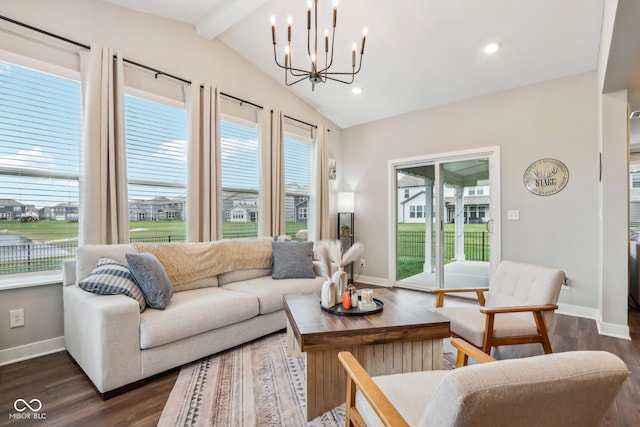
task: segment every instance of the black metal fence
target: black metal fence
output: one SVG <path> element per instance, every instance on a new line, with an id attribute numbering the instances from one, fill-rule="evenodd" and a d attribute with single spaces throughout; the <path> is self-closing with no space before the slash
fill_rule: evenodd
<path id="1" fill-rule="evenodd" d="M 424 259 L 425 253 L 425 233 L 417 231 L 398 231 L 397 247 L 398 257 Z M 489 233 L 484 231 L 479 232 L 464 232 L 464 251 L 466 260 L 475 261 L 489 261 Z M 443 232 L 444 248 L 444 259 L 453 259 L 455 256 L 455 232 L 450 231 L 448 232 Z M 432 241 L 432 253 L 435 253 L 435 246 L 436 242 L 435 235 Z"/>
<path id="2" fill-rule="evenodd" d="M 29 243 L 13 245 L 0 246 L 0 274 L 5 274 L 31 272 L 60 269 L 63 261 L 68 259 L 72 259 L 76 257 L 77 247 L 77 241 L 72 240 L 68 241 L 60 241 L 53 243 Z M 132 242 L 149 243 L 181 243 L 186 241 L 185 236 L 168 236 L 156 236 L 136 237 L 131 239 Z"/>
<path id="3" fill-rule="evenodd" d="M 0 274 L 20 273 L 59 269 L 64 260 L 75 258 L 77 249 L 77 240 L 52 243 L 31 243 L 16 245 L 0 246 Z M 466 260 L 479 261 L 489 261 L 489 232 L 464 232 L 464 252 Z M 418 232 L 405 231 L 398 233 L 398 257 L 424 259 L 425 245 L 425 232 Z M 153 236 L 135 237 L 130 240 L 133 242 L 148 243 L 182 243 L 186 240 L 184 235 L 168 235 L 166 236 Z M 455 232 L 444 232 L 444 259 L 451 259 L 455 257 Z M 432 253 L 435 253 L 435 237 L 432 241 Z"/>

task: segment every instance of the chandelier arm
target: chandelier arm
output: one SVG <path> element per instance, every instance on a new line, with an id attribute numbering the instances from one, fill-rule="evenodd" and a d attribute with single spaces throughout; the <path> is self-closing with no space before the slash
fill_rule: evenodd
<path id="1" fill-rule="evenodd" d="M 285 82 L 286 86 L 291 86 L 297 83 L 306 79 L 306 76 L 299 79 L 293 82 L 289 83 L 287 80 L 286 75 L 285 77 Z"/>
<path id="2" fill-rule="evenodd" d="M 350 84 L 354 82 L 354 75 L 350 75 L 352 76 L 350 81 L 346 81 L 335 78 L 330 76 L 326 76 L 327 80 L 331 80 L 337 82 L 339 82 L 345 84 Z M 351 74 L 349 73 L 341 73 L 344 74 Z M 339 73 L 335 73 L 333 74 L 337 74 Z"/>
<path id="3" fill-rule="evenodd" d="M 286 69 L 286 67 L 280 64 L 277 58 L 276 45 L 276 43 L 273 43 L 274 49 L 274 59 L 277 66 L 281 68 Z"/>
<path id="4" fill-rule="evenodd" d="M 312 73 L 311 72 L 307 70 L 298 68 L 291 66 L 287 66 L 289 67 L 282 67 L 289 71 L 292 75 L 297 76 L 301 76 L 305 75 L 308 76 Z"/>

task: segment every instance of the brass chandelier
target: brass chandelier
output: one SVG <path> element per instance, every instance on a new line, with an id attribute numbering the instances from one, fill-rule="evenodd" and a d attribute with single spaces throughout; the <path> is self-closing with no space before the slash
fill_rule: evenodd
<path id="1" fill-rule="evenodd" d="M 317 11 L 318 5 L 318 0 L 313 0 L 313 29 L 312 25 L 312 1 L 308 0 L 307 14 L 307 53 L 310 64 L 309 69 L 299 68 L 293 65 L 293 54 L 291 46 L 292 17 L 288 16 L 287 39 L 284 56 L 284 66 L 278 60 L 276 49 L 276 40 L 275 17 L 271 15 L 272 37 L 274 52 L 274 58 L 277 65 L 285 71 L 285 85 L 291 86 L 307 78 L 311 83 L 313 92 L 317 83 L 325 83 L 330 80 L 346 84 L 350 84 L 354 82 L 355 75 L 360 72 L 364 51 L 367 32 L 367 27 L 364 28 L 360 50 L 359 61 L 357 61 L 357 44 L 353 43 L 351 56 L 352 68 L 350 72 L 343 72 L 329 71 L 333 64 L 334 54 L 334 45 L 337 17 L 337 0 L 334 0 L 332 34 L 329 40 L 329 29 L 324 30 L 324 47 L 325 59 L 323 68 L 318 67 L 318 15 Z M 314 36 L 312 48 L 312 32 Z M 290 77 L 294 80 L 289 82 Z"/>

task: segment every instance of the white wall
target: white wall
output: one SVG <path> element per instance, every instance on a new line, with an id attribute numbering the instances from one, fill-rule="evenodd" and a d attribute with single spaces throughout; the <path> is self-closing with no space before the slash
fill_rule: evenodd
<path id="1" fill-rule="evenodd" d="M 331 130 L 329 140 L 329 157 L 335 159 L 342 169 L 341 144 L 342 130 L 276 82 L 217 40 L 209 41 L 197 35 L 192 26 L 128 10 L 93 0 L 21 0 L 1 2 L 2 15 L 71 39 L 84 44 L 102 44 L 122 53 L 124 58 L 167 72 L 188 80 L 211 83 L 224 92 L 263 106 L 267 109 L 278 108 L 288 115 L 307 122 L 325 126 Z M 25 345 L 41 349 L 36 343 L 54 340 L 51 350 L 59 348 L 59 337 L 63 336 L 61 285 L 52 285 L 58 289 L 52 296 L 50 286 L 26 288 L 18 290 L 0 290 L 0 364 L 17 354 L 13 349 Z M 68 53 L 73 49 L 64 44 L 0 20 L 0 49 L 23 54 L 34 51 L 38 59 L 66 66 L 73 66 L 75 56 Z M 26 326 L 15 329 L 8 329 L 8 310 L 25 307 Z M 333 181 L 332 191 L 336 190 L 340 181 Z M 62 46 L 66 53 L 50 46 Z M 335 212 L 329 216 L 334 222 Z"/>
<path id="2" fill-rule="evenodd" d="M 519 209 L 520 221 L 502 221 L 502 258 L 562 268 L 571 280 L 571 289 L 562 293 L 560 302 L 596 309 L 599 303 L 598 256 L 600 242 L 598 238 L 597 97 L 595 72 L 580 75 L 520 88 L 456 104 L 404 115 L 344 130 L 345 185 L 356 192 L 356 217 L 358 238 L 366 247 L 367 266 L 362 276 L 387 279 L 387 266 L 387 162 L 391 159 L 432 154 L 499 145 L 501 150 L 501 206 L 503 210 Z M 523 172 L 533 161 L 548 157 L 559 159 L 567 165 L 570 176 L 567 188 L 553 196 L 536 196 L 527 191 L 523 184 Z M 623 210 L 625 200 L 619 200 Z"/>

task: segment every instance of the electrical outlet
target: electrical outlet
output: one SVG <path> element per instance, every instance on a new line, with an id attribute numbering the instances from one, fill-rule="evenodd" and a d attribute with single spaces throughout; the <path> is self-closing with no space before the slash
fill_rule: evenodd
<path id="1" fill-rule="evenodd" d="M 24 326 L 24 309 L 20 308 L 22 309 L 19 309 L 11 310 L 9 314 L 10 314 L 10 328 L 15 328 L 19 327 Z"/>
<path id="2" fill-rule="evenodd" d="M 364 268 L 365 266 L 365 259 L 363 258 L 361 259 L 360 260 L 360 267 Z"/>

